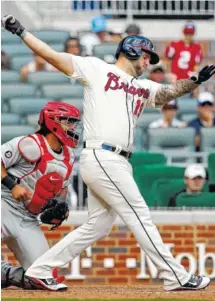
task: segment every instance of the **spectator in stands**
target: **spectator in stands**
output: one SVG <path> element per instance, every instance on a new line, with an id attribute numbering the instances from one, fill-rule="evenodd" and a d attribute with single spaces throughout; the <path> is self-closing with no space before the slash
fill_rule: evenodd
<path id="1" fill-rule="evenodd" d="M 126 35 L 139 35 L 140 33 L 140 27 L 138 25 L 134 24 L 129 24 L 126 29 L 125 31 Z"/>
<path id="2" fill-rule="evenodd" d="M 191 120 L 188 124 L 188 126 L 195 128 L 196 132 L 195 143 L 197 152 L 199 150 L 200 146 L 200 129 L 203 127 L 215 127 L 214 103 L 214 98 L 212 94 L 208 92 L 203 92 L 201 93 L 200 93 L 197 100 L 198 116 L 196 119 Z"/>
<path id="3" fill-rule="evenodd" d="M 54 68 L 49 64 L 42 58 L 39 56 L 35 54 L 34 55 L 34 60 L 26 65 L 22 67 L 20 72 L 21 74 L 21 79 L 24 83 L 27 79 L 28 73 L 32 72 L 41 71 L 55 71 L 56 69 Z"/>
<path id="4" fill-rule="evenodd" d="M 122 39 L 122 34 L 118 28 L 112 28 L 109 32 L 112 44 L 113 43 L 119 43 Z"/>
<path id="5" fill-rule="evenodd" d="M 177 104 L 175 100 L 173 100 L 163 106 L 162 109 L 162 118 L 159 119 L 152 122 L 149 126 L 149 128 L 165 128 L 174 127 L 181 128 L 186 126 L 186 123 L 179 120 L 175 118 L 178 110 L 178 108 Z"/>
<path id="6" fill-rule="evenodd" d="M 82 36 L 80 41 L 82 46 L 83 45 L 86 49 L 86 54 L 88 55 L 92 55 L 93 47 L 93 46 L 98 45 L 105 42 L 110 42 L 110 37 L 107 31 L 107 26 L 106 19 L 105 17 L 101 15 L 102 16 L 98 16 L 92 19 L 91 23 L 91 27 L 92 33 L 88 33 Z"/>
<path id="7" fill-rule="evenodd" d="M 174 84 L 176 80 L 176 76 L 172 73 L 167 73 L 166 74 L 165 69 L 162 63 L 162 62 L 157 63 L 159 64 L 154 65 L 150 65 L 148 68 L 148 74 L 147 79 L 148 79 L 161 84 Z"/>
<path id="8" fill-rule="evenodd" d="M 182 190 L 176 193 L 170 198 L 168 206 L 171 207 L 175 207 L 176 205 L 176 200 L 177 196 L 183 193 L 192 194 L 202 193 L 204 185 L 205 184 L 206 176 L 206 172 L 204 167 L 200 164 L 190 164 L 185 170 L 184 179 L 185 185 L 185 189 Z"/>
<path id="9" fill-rule="evenodd" d="M 6 70 L 9 69 L 9 58 L 7 54 L 5 54 L 7 53 L 1 50 L 1 68 L 2 70 Z"/>
<path id="10" fill-rule="evenodd" d="M 178 40 L 174 41 L 166 48 L 166 52 L 165 56 L 169 59 L 168 64 L 172 73 L 176 74 L 177 79 L 184 79 L 189 78 L 192 72 L 198 72 L 198 67 L 202 59 L 202 52 L 201 47 L 198 43 L 194 41 L 194 36 L 196 31 L 194 23 L 188 22 L 184 27 L 183 31 L 184 37 L 182 40 Z"/>
<path id="11" fill-rule="evenodd" d="M 66 53 L 70 53 L 70 54 L 82 56 L 82 49 L 79 38 L 77 37 L 72 37 L 68 38 L 65 42 L 64 46 L 64 50 Z"/>

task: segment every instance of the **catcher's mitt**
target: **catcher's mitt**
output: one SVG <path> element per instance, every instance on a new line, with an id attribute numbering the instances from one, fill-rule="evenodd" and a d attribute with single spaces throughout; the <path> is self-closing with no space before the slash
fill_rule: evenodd
<path id="1" fill-rule="evenodd" d="M 54 198 L 52 199 L 51 199 L 40 215 L 39 218 L 42 223 L 47 224 L 53 225 L 50 230 L 53 230 L 60 226 L 64 220 L 68 218 L 69 214 L 69 210 L 68 205 L 65 201 L 61 199 Z"/>

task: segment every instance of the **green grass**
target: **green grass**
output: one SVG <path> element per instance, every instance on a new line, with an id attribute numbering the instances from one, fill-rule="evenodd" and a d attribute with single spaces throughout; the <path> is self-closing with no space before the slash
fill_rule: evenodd
<path id="1" fill-rule="evenodd" d="M 173 299 L 165 297 L 164 298 L 154 299 L 147 299 L 149 298 L 143 299 L 89 299 L 79 298 L 81 299 L 68 298 L 66 297 L 62 299 L 63 298 L 36 298 L 38 297 L 29 299 L 29 297 L 25 297 L 27 298 L 3 298 L 0 300 L 5 301 L 31 301 L 29 300 L 36 301 L 108 301 L 106 300 L 115 301 L 136 301 L 134 300 L 142 301 L 163 301 L 161 300 L 170 301 L 186 301 L 184 300 L 191 301 L 202 301 L 202 299 Z M 211 299 L 205 300 L 204 298 L 204 301 L 211 301 Z"/>

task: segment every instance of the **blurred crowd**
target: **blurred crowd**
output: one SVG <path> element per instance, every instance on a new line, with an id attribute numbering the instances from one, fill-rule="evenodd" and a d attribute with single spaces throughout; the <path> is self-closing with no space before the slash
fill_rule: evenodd
<path id="1" fill-rule="evenodd" d="M 195 41 L 196 28 L 193 22 L 186 22 L 182 30 L 182 36 L 171 42 L 165 46 L 165 53 L 159 53 L 162 59 L 157 65 L 151 65 L 146 72 L 141 78 L 142 80 L 147 79 L 163 84 L 174 84 L 176 80 L 188 78 L 200 68 L 203 57 L 202 49 L 199 43 Z M 148 126 L 150 128 L 180 128 L 189 126 L 194 128 L 196 134 L 195 141 L 196 151 L 200 151 L 200 129 L 203 127 L 215 127 L 215 106 L 214 97 L 215 91 L 209 92 L 196 90 L 187 97 L 195 102 L 197 110 L 197 114 L 193 119 L 186 121 L 181 118 L 177 99 L 170 102 L 162 107 L 160 118 L 151 122 Z M 119 43 L 121 39 L 128 35 L 144 35 L 139 26 L 135 24 L 130 24 L 126 26 L 123 32 L 117 28 L 108 31 L 107 19 L 103 16 L 97 16 L 91 20 L 91 29 L 80 33 L 76 36 L 72 36 L 65 41 L 64 46 L 64 51 L 74 55 L 85 56 L 89 56 L 93 55 L 93 47 L 100 44 L 107 43 Z M 21 68 L 20 73 L 22 82 L 26 82 L 29 73 L 39 71 L 58 71 L 37 55 L 34 55 L 33 60 Z M 2 49 L 1 54 L 1 64 L 2 70 L 10 70 L 10 59 L 6 52 Z M 75 177 L 74 188 L 78 195 L 78 176 Z M 189 169 L 185 176 L 187 185 L 190 183 L 188 179 Z M 87 196 L 86 188 L 84 185 L 84 200 Z M 170 200 L 170 204 L 174 204 L 174 198 Z M 201 177 L 205 178 L 202 171 Z M 111 63 L 115 63 L 113 59 Z M 186 102 L 186 98 L 183 100 Z"/>

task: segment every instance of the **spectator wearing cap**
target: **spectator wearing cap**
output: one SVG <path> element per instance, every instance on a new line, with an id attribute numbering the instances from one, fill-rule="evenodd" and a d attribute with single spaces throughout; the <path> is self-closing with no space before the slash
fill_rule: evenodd
<path id="1" fill-rule="evenodd" d="M 82 36 L 80 41 L 82 46 L 83 45 L 86 49 L 87 56 L 88 55 L 92 55 L 93 53 L 93 47 L 102 43 L 111 41 L 110 40 L 110 37 L 107 31 L 107 24 L 106 19 L 105 17 L 101 15 L 101 16 L 94 17 L 91 22 L 91 33 L 88 33 Z"/>
<path id="2" fill-rule="evenodd" d="M 140 33 L 140 27 L 138 25 L 134 24 L 129 24 L 126 29 L 125 32 L 127 35 L 139 35 Z"/>
<path id="3" fill-rule="evenodd" d="M 166 73 L 165 69 L 162 63 L 163 62 L 159 62 L 159 63 L 154 65 L 150 65 L 148 68 L 148 74 L 147 79 L 148 79 L 161 84 L 174 84 L 176 80 L 176 78 L 175 74 L 171 73 Z"/>
<path id="4" fill-rule="evenodd" d="M 208 92 L 204 92 L 200 93 L 197 100 L 198 116 L 198 117 L 192 120 L 188 123 L 188 126 L 195 128 L 196 133 L 195 142 L 197 148 L 197 152 L 199 150 L 200 142 L 200 131 L 202 127 L 215 127 L 214 105 L 214 98 L 212 94 Z"/>
<path id="5" fill-rule="evenodd" d="M 162 118 L 159 119 L 152 122 L 149 126 L 149 128 L 171 128 L 169 127 L 181 128 L 186 126 L 186 123 L 176 119 L 176 115 L 178 110 L 177 102 L 174 100 L 166 104 L 162 107 Z"/>
<path id="6" fill-rule="evenodd" d="M 192 194 L 197 194 L 203 192 L 203 188 L 205 183 L 206 177 L 206 172 L 204 167 L 200 164 L 191 164 L 190 166 L 189 164 L 185 170 L 184 177 L 185 189 L 182 190 L 176 193 L 170 198 L 168 206 L 171 207 L 175 207 L 176 205 L 176 199 L 178 196 L 179 195 L 183 193 Z"/>
<path id="7" fill-rule="evenodd" d="M 122 34 L 119 28 L 112 28 L 109 32 L 109 33 L 111 40 L 112 43 L 119 43 L 122 39 Z"/>
<path id="8" fill-rule="evenodd" d="M 167 46 L 165 55 L 168 60 L 168 64 L 172 73 L 176 74 L 178 80 L 181 79 L 185 79 L 190 77 L 192 73 L 198 71 L 198 67 L 202 59 L 202 52 L 200 44 L 194 41 L 194 36 L 196 32 L 195 26 L 191 21 L 185 24 L 183 31 L 184 36 L 182 40 L 173 41 L 170 45 Z"/>

